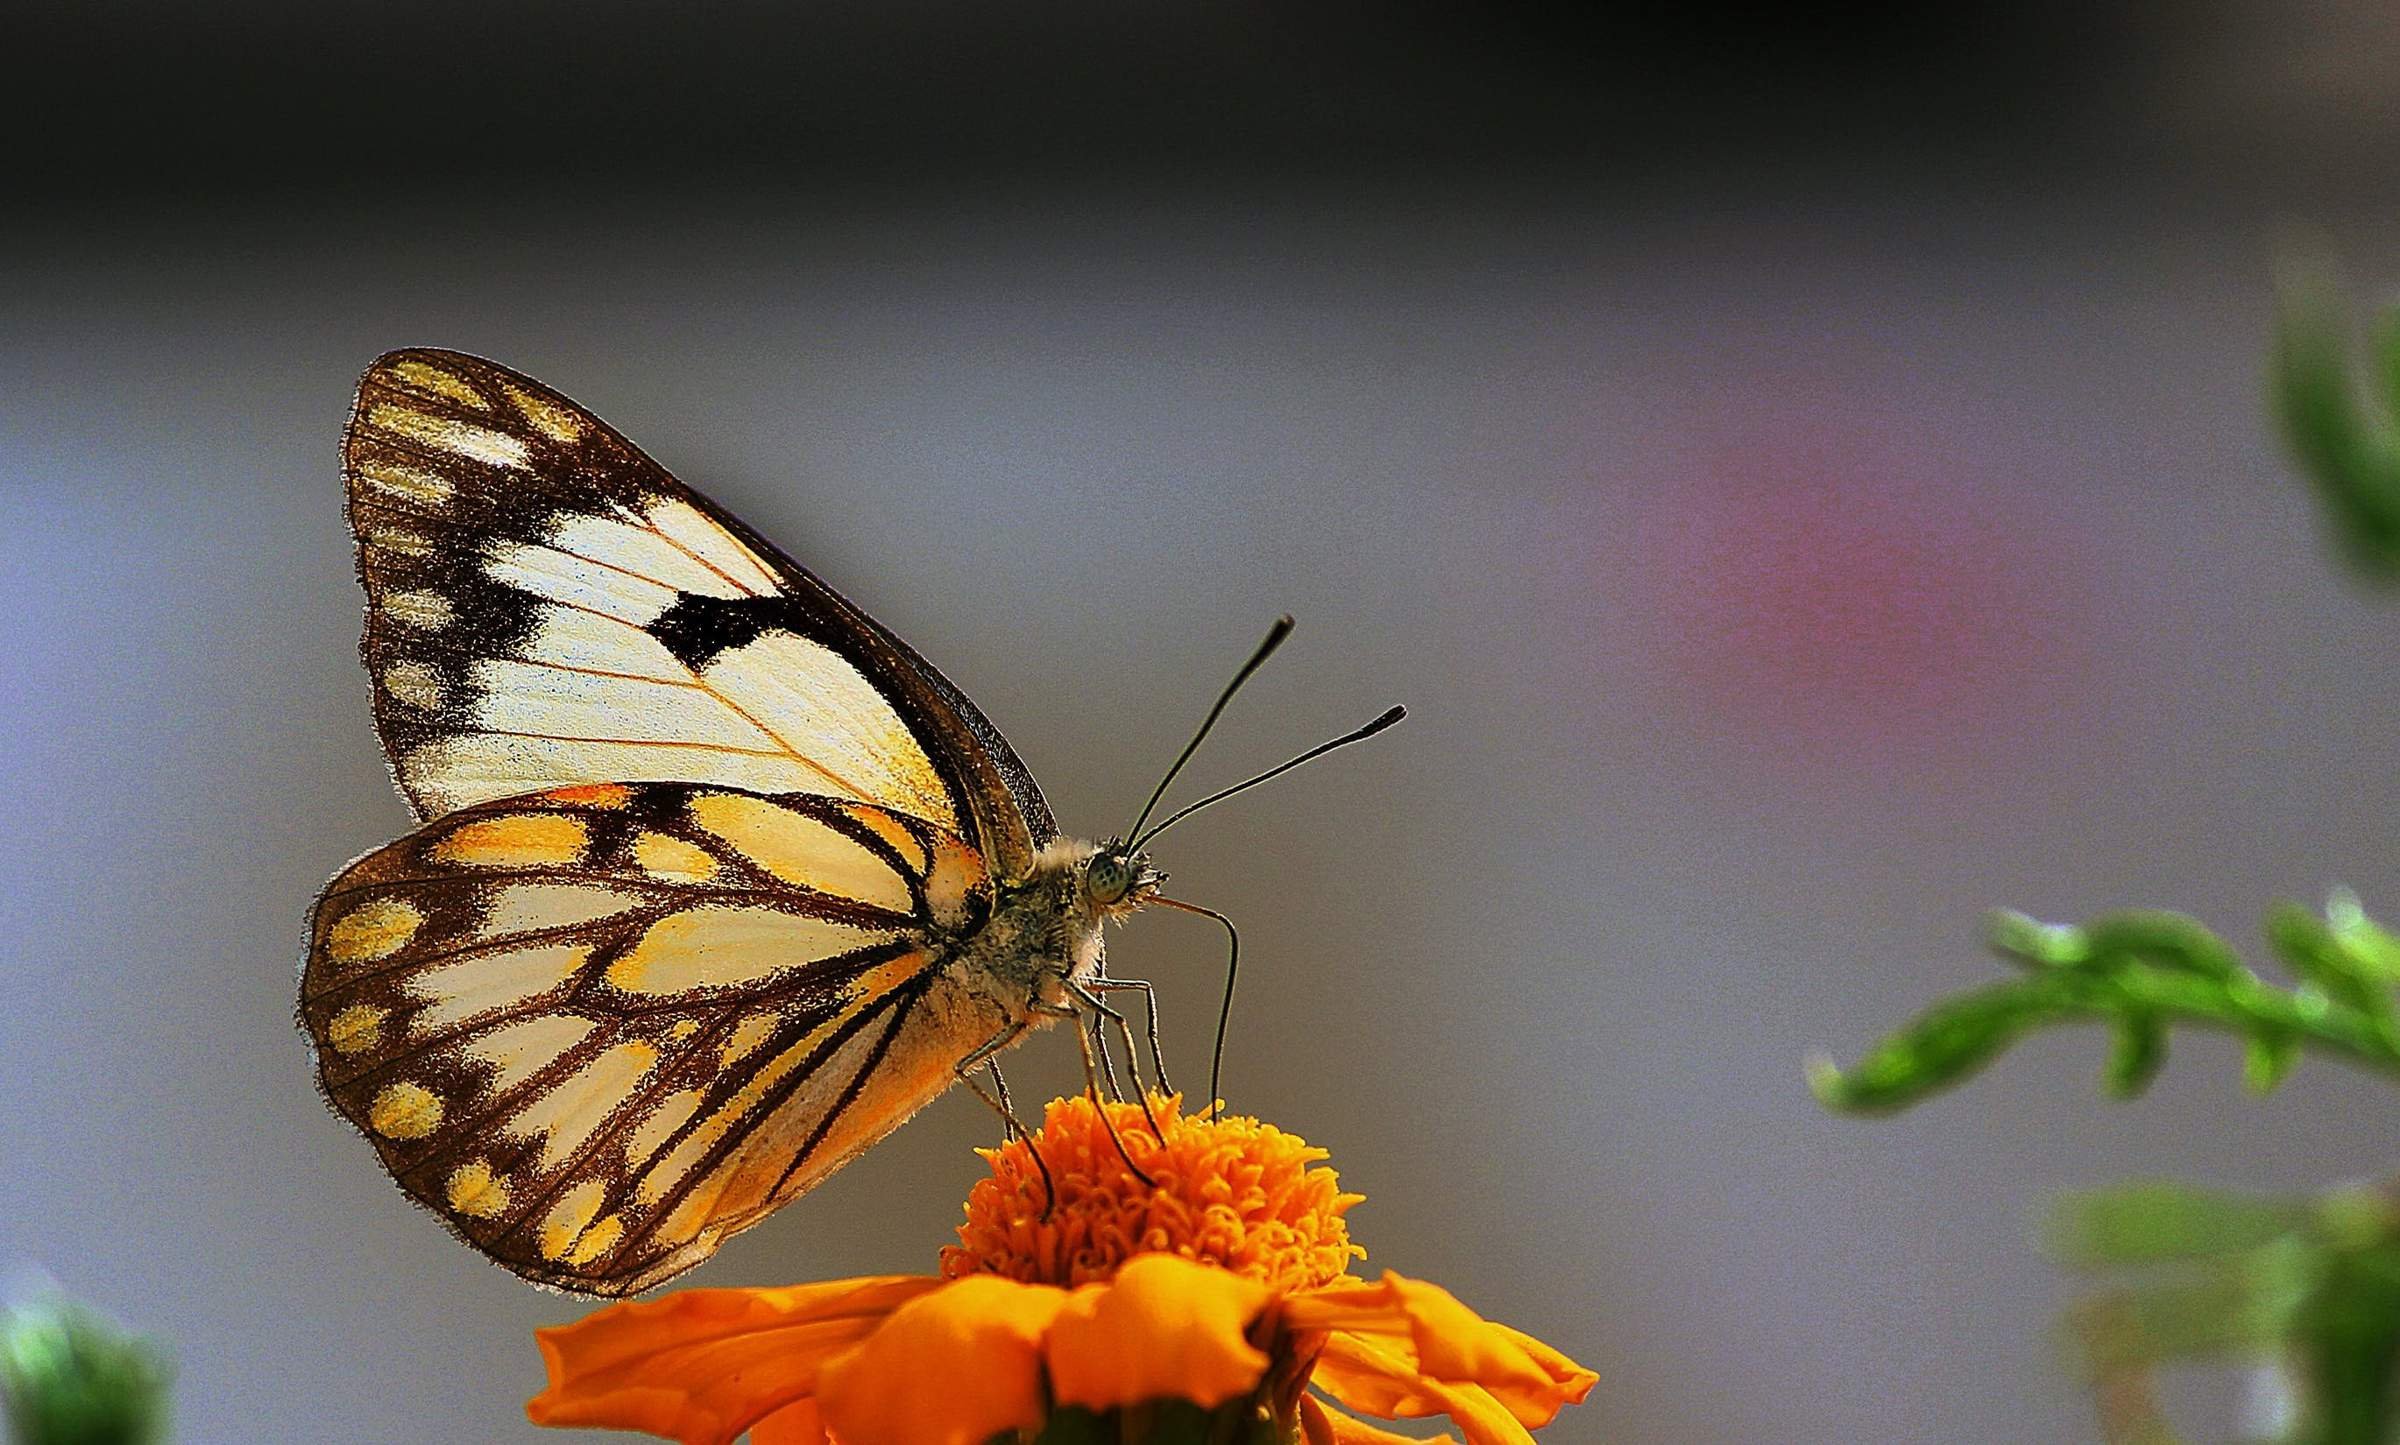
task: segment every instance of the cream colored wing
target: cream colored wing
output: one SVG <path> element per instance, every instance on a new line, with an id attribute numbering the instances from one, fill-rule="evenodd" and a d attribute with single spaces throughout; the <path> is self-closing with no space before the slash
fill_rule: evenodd
<path id="1" fill-rule="evenodd" d="M 374 683 L 377 723 L 399 782 L 422 819 L 496 799 L 579 783 L 680 781 L 837 796 L 901 810 L 965 838 L 1011 878 L 1056 831 L 1038 790 L 1001 736 L 947 680 L 885 629 L 559 393 L 494 363 L 450 352 L 411 349 L 382 357 L 363 377 L 343 446 L 352 524 L 369 605 L 362 650 Z"/>
<path id="2" fill-rule="evenodd" d="M 332 1106 L 366 1133 L 397 1182 L 473 1246 L 526 1278 L 583 1293 L 626 1295 L 684 1270 L 907 1117 L 952 1082 L 951 1065 L 1000 1026 L 997 1013 L 960 1007 L 944 968 L 956 939 L 982 925 L 992 894 L 982 859 L 961 837 L 897 810 L 816 794 L 772 797 L 691 783 L 577 786 L 466 808 L 358 861 L 327 886 L 315 909 L 299 1008 Z"/>

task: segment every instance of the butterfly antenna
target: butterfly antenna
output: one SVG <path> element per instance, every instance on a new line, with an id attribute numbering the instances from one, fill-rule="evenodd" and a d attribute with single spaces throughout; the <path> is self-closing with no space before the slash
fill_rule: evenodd
<path id="1" fill-rule="evenodd" d="M 1242 782 L 1221 790 L 1174 812 L 1146 833 L 1138 833 L 1127 846 L 1138 851 L 1177 822 L 1207 807 L 1274 778 L 1328 752 L 1369 738 L 1401 721 L 1407 714 L 1404 706 L 1395 705 L 1376 719 L 1351 732 L 1318 745 L 1277 766 Z"/>
<path id="2" fill-rule="evenodd" d="M 1263 641 L 1223 690 L 1197 730 L 1155 789 L 1126 837 L 1136 836 L 1182 768 L 1194 754 L 1237 692 L 1248 679 L 1289 636 L 1296 623 L 1288 613 L 1276 621 Z"/>
<path id="3" fill-rule="evenodd" d="M 1222 1058 L 1238 972 L 1239 948 L 1238 930 L 1228 917 L 1212 909 L 1159 895 L 1153 895 L 1148 901 L 1216 920 L 1228 932 L 1229 954 L 1225 985 L 1212 1053 L 1210 1076 L 1210 1120 L 1213 1124 L 1219 1116 L 1222 1104 L 1220 1088 Z"/>

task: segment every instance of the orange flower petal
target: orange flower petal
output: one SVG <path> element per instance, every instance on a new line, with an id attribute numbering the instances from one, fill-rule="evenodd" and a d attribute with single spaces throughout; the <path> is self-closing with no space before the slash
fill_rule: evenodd
<path id="1" fill-rule="evenodd" d="M 1078 1290 L 1051 1325 L 1046 1357 L 1057 1401 L 1104 1410 L 1172 1396 L 1212 1407 L 1252 1390 L 1269 1364 L 1268 1356 L 1248 1342 L 1245 1332 L 1274 1296 L 1270 1287 L 1223 1269 L 1169 1254 L 1140 1254 L 1125 1262 L 1111 1282 Z"/>
<path id="2" fill-rule="evenodd" d="M 551 1383 L 525 1407 L 535 1424 L 640 1430 L 694 1445 L 724 1445 L 763 1416 L 814 1391 L 821 1366 L 869 1336 L 894 1308 L 940 1286 L 933 1278 L 897 1276 L 833 1281 L 793 1288 L 688 1290 L 654 1300 L 610 1306 L 570 1325 L 536 1331 Z"/>
<path id="3" fill-rule="evenodd" d="M 1532 1436 L 1505 1406 L 1478 1383 L 1442 1381 L 1422 1375 L 1404 1355 L 1362 1335 L 1337 1332 L 1329 1336 L 1312 1372 L 1312 1383 L 1349 1407 L 1389 1418 L 1417 1418 L 1444 1413 L 1460 1426 L 1470 1445 L 1532 1445 Z"/>
<path id="4" fill-rule="evenodd" d="M 902 1305 L 856 1349 L 825 1364 L 815 1390 L 826 1427 L 845 1445 L 980 1445 L 998 1433 L 1039 1426 L 1045 1413 L 1041 1373 L 1042 1339 L 1068 1298 L 1064 1290 L 979 1275 L 956 1280 Z"/>
<path id="5" fill-rule="evenodd" d="M 812 1399 L 802 1399 L 758 1421 L 751 1429 L 749 1445 L 829 1445 L 828 1437 L 823 1427 L 818 1404 Z"/>
<path id="6" fill-rule="evenodd" d="M 1292 1297 L 1283 1307 L 1286 1328 L 1333 1330 L 1372 1342 L 1382 1355 L 1416 1371 L 1425 1380 L 1477 1386 L 1499 1401 L 1517 1421 L 1530 1428 L 1546 1425 L 1565 1404 L 1582 1402 L 1598 1377 L 1555 1349 L 1520 1332 L 1481 1318 L 1440 1287 L 1387 1272 L 1378 1284 L 1335 1287 Z M 1336 1394 L 1358 1407 L 1391 1416 L 1392 1410 L 1376 1409 L 1337 1390 Z"/>
<path id="7" fill-rule="evenodd" d="M 1422 1440 L 1382 1430 L 1338 1411 L 1328 1409 L 1314 1397 L 1303 1395 L 1298 1406 L 1305 1445 L 1457 1445 L 1452 1436 L 1445 1434 Z"/>

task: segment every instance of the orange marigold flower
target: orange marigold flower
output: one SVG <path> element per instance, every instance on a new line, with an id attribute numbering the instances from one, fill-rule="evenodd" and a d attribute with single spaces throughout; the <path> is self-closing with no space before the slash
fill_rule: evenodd
<path id="1" fill-rule="evenodd" d="M 605 1308 L 575 1324 L 538 1332 L 551 1382 L 526 1408 L 535 1423 L 636 1429 L 695 1445 L 726 1445 L 747 1429 L 755 1445 L 973 1445 L 1070 1437 L 1138 1441 L 1175 1419 L 1179 1432 L 1310 1445 L 1385 1445 L 1405 1441 L 1334 1406 L 1390 1419 L 1446 1415 L 1473 1445 L 1516 1445 L 1590 1391 L 1597 1377 L 1553 1348 L 1477 1315 L 1440 1287 L 1388 1273 L 1372 1283 L 1346 1273 L 1359 1249 L 1342 1218 L 1361 1196 L 1341 1193 L 1323 1151 L 1251 1118 L 1183 1118 L 1177 1098 L 1152 1097 L 1157 1134 L 1138 1105 L 1054 1100 L 1037 1137 L 983 1152 L 993 1172 L 972 1190 L 959 1244 L 943 1250 L 940 1277 L 869 1278 L 782 1289 L 693 1291 Z M 1153 1185 L 1134 1175 L 1108 1136 L 1111 1125 Z M 1052 1209 L 1031 1154 L 1037 1147 L 1056 1184 Z"/>
<path id="2" fill-rule="evenodd" d="M 1055 1176 L 1058 1204 L 1044 1218 L 1049 1196 L 1027 1140 L 980 1152 L 993 1171 L 970 1191 L 959 1244 L 941 1250 L 941 1273 L 949 1279 L 984 1270 L 1022 1281 L 1074 1286 L 1106 1280 L 1137 1253 L 1172 1253 L 1215 1265 L 1283 1292 L 1318 1287 L 1341 1278 L 1365 1250 L 1350 1241 L 1343 1215 L 1364 1196 L 1340 1192 L 1335 1170 L 1315 1167 L 1328 1152 L 1252 1117 L 1183 1117 L 1178 1096 L 1153 1096 L 1149 1117 L 1133 1104 L 1110 1105 L 1117 1136 L 1152 1184 L 1128 1170 L 1099 1107 L 1084 1095 L 1051 1103 L 1039 1134 L 1041 1157 Z"/>

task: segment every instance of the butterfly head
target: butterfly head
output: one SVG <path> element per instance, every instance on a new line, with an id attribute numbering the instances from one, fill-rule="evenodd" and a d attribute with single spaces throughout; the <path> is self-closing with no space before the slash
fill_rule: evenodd
<path id="1" fill-rule="evenodd" d="M 1156 892 L 1167 876 L 1154 867 L 1146 853 L 1138 851 L 1120 839 L 1111 839 L 1099 845 L 1083 863 L 1080 884 L 1083 899 L 1092 912 L 1104 917 L 1120 917 L 1133 911 Z"/>

